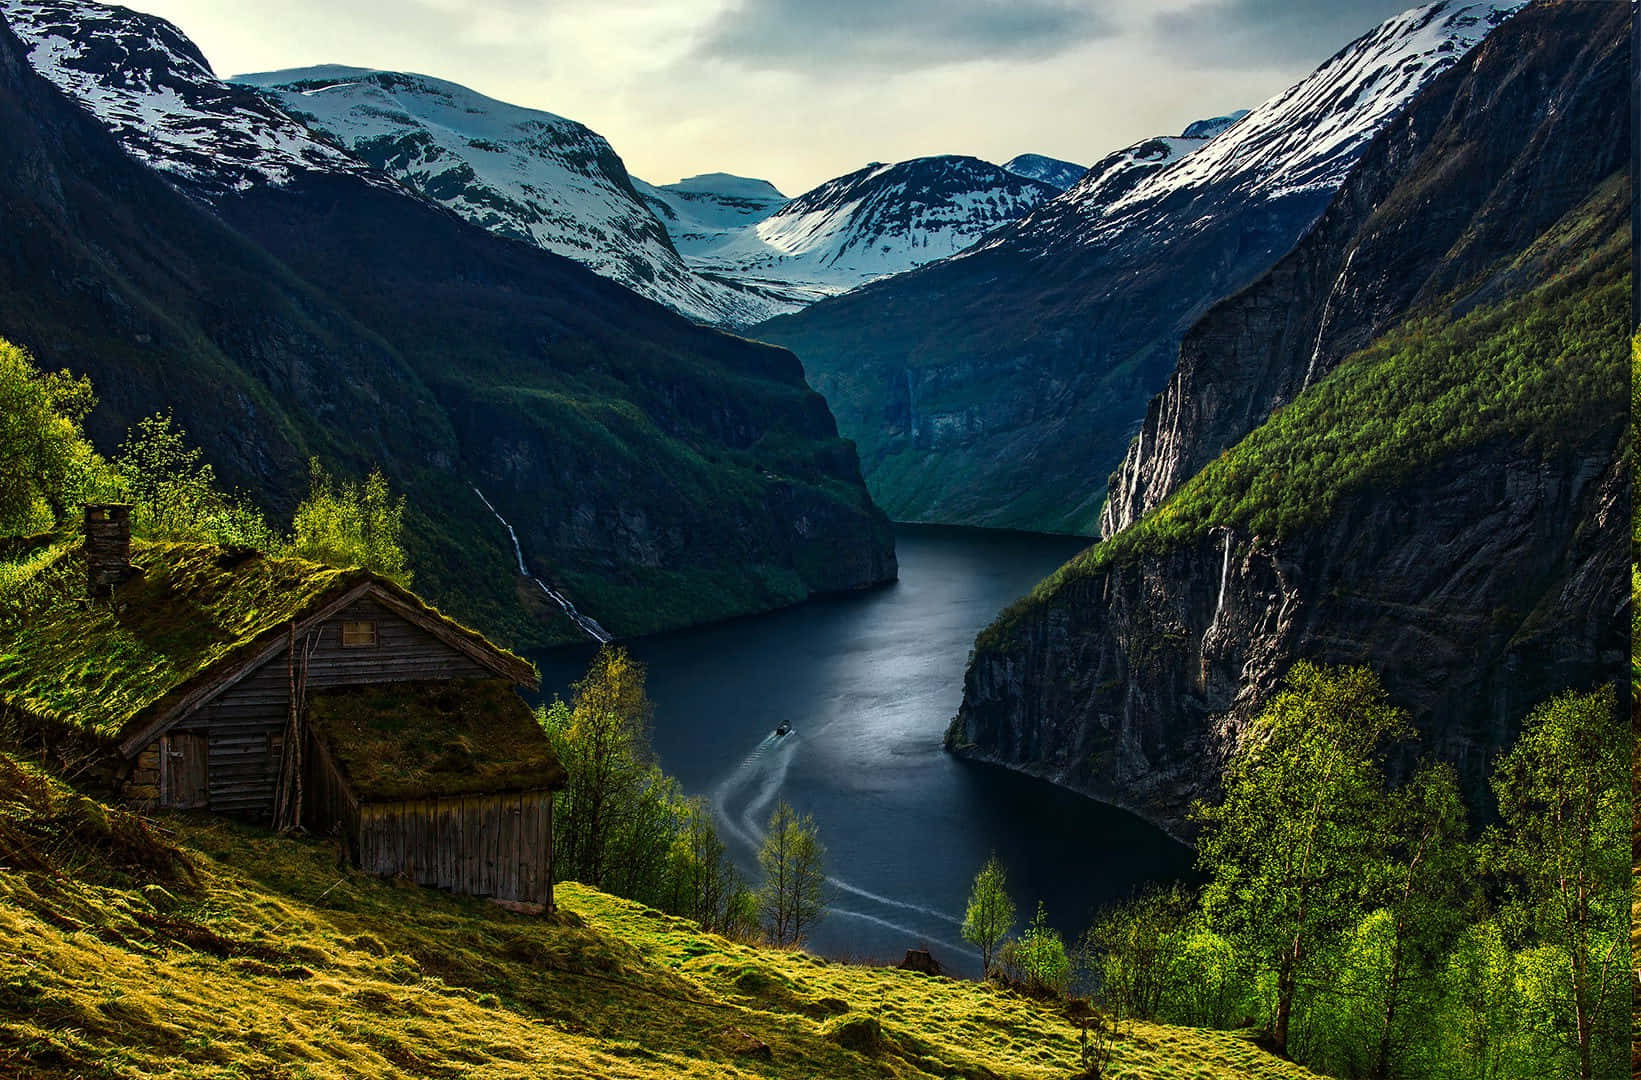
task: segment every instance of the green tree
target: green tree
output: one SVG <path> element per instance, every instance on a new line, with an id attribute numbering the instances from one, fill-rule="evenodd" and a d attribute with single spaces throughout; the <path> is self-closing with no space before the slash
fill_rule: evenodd
<path id="1" fill-rule="evenodd" d="M 1016 908 L 1008 892 L 1006 872 L 997 855 L 992 853 L 975 876 L 961 930 L 962 937 L 981 951 L 983 975 L 990 973 L 997 946 L 1012 929 L 1016 918 Z"/>
<path id="2" fill-rule="evenodd" d="M 800 946 L 814 924 L 823 916 L 825 908 L 825 851 L 811 816 L 798 814 L 784 801 L 777 805 L 770 818 L 759 856 L 764 881 L 759 893 L 759 906 L 766 931 L 776 946 Z"/>
<path id="3" fill-rule="evenodd" d="M 1621 1075 L 1631 965 L 1624 930 L 1628 924 L 1630 791 L 1629 776 L 1630 731 L 1618 712 L 1616 693 L 1611 685 L 1589 693 L 1566 693 L 1540 706 L 1526 719 L 1520 738 L 1496 765 L 1491 782 L 1502 820 L 1486 836 L 1493 868 L 1505 878 L 1510 896 L 1506 915 L 1530 940 L 1555 951 L 1560 961 L 1545 967 L 1553 981 L 1547 996 L 1561 1003 L 1562 1034 L 1580 1079 Z"/>
<path id="4" fill-rule="evenodd" d="M 316 458 L 310 460 L 310 492 L 298 507 L 293 518 L 292 552 L 298 556 L 333 566 L 361 566 L 408 586 L 412 577 L 402 541 L 405 498 L 394 498 L 381 471 L 374 471 L 362 482 L 336 480 Z"/>
<path id="5" fill-rule="evenodd" d="M 748 916 L 749 891 L 716 831 L 706 804 L 701 799 L 691 799 L 683 804 L 679 828 L 673 838 L 668 857 L 668 883 L 667 910 L 693 919 L 709 930 L 735 938 L 748 936 L 756 924 L 756 915 Z"/>
<path id="6" fill-rule="evenodd" d="M 1444 996 L 1435 1051 L 1446 1066 L 1443 1074 L 1466 1080 L 1491 1080 L 1511 1074 L 1508 1065 L 1515 1059 L 1522 1023 L 1522 1003 L 1518 988 L 1515 958 L 1506 945 L 1498 924 L 1489 920 L 1464 929 L 1441 974 Z"/>
<path id="7" fill-rule="evenodd" d="M 96 403 L 89 381 L 64 371 L 45 373 L 38 370 L 28 352 L 0 338 L 0 477 L 0 536 L 44 531 L 64 521 L 73 507 L 106 480 L 104 466 L 83 435 L 83 421 Z"/>
<path id="8" fill-rule="evenodd" d="M 1434 763 L 1425 765 L 1389 797 L 1386 830 L 1387 851 L 1374 892 L 1382 906 L 1358 932 L 1356 969 L 1361 971 L 1370 955 L 1372 974 L 1361 988 L 1363 1009 L 1372 1008 L 1371 1026 L 1377 1029 L 1370 1075 L 1381 1079 L 1390 1075 L 1395 1051 L 1416 1041 L 1402 1029 L 1432 1012 L 1436 969 L 1461 927 L 1467 892 L 1471 891 L 1470 851 L 1464 840 L 1469 827 L 1453 767 Z"/>
<path id="9" fill-rule="evenodd" d="M 1048 923 L 1045 907 L 1039 900 L 1035 914 L 1020 938 L 1007 942 L 998 953 L 999 965 L 1006 977 L 1021 985 L 1028 993 L 1061 997 L 1067 989 L 1071 972 L 1070 959 L 1060 933 Z"/>
<path id="10" fill-rule="evenodd" d="M 1177 886 L 1146 889 L 1130 901 L 1099 912 L 1085 933 L 1079 947 L 1098 983 L 1101 1000 L 1124 1016 L 1145 1019 L 1159 1019 L 1176 986 L 1195 899 Z"/>
<path id="11" fill-rule="evenodd" d="M 1291 669 L 1285 685 L 1243 733 L 1224 773 L 1224 797 L 1218 805 L 1197 807 L 1195 815 L 1202 827 L 1198 862 L 1209 878 L 1204 901 L 1210 916 L 1245 953 L 1275 974 L 1270 1034 L 1277 1052 L 1287 1053 L 1293 1008 L 1301 983 L 1311 978 L 1317 953 L 1362 916 L 1360 900 L 1386 816 L 1381 746 L 1409 730 L 1405 714 L 1390 705 L 1378 678 L 1366 668 L 1326 668 L 1302 662 Z"/>
<path id="12" fill-rule="evenodd" d="M 132 529 L 136 535 L 155 540 L 188 541 L 244 545 L 266 551 L 276 551 L 282 543 L 255 506 L 242 497 L 225 492 L 203 451 L 189 442 L 187 434 L 167 412 L 139 420 L 116 451 L 112 464 L 123 497 L 133 504 Z"/>
<path id="13" fill-rule="evenodd" d="M 622 816 L 633 811 L 654 775 L 648 733 L 654 709 L 645 692 L 645 669 L 618 646 L 602 646 L 585 676 L 572 687 L 572 703 L 555 700 L 541 715 L 542 723 L 568 773 L 568 781 L 557 797 L 555 861 L 561 877 L 603 888 L 610 868 L 611 841 L 622 825 Z"/>

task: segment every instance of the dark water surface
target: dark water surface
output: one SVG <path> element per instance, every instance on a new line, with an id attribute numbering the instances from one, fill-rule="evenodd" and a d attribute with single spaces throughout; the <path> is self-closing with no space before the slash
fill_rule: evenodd
<path id="1" fill-rule="evenodd" d="M 780 798 L 815 818 L 828 852 L 833 904 L 808 945 L 825 956 L 898 959 L 906 948 L 924 943 L 948 966 L 973 974 L 979 961 L 957 932 L 972 877 L 991 850 L 1003 857 L 1023 923 L 1039 898 L 1070 941 L 1103 903 L 1124 897 L 1140 882 L 1178 878 L 1188 872 L 1190 853 L 1158 830 L 1128 814 L 1007 771 L 958 761 L 942 751 L 942 735 L 961 702 L 963 672 L 975 636 L 1000 610 L 1083 546 L 1074 538 L 908 526 L 897 528 L 900 581 L 878 591 L 811 602 L 787 611 L 629 643 L 632 653 L 648 665 L 650 695 L 656 704 L 654 742 L 663 767 L 689 794 L 707 796 L 738 864 L 754 878 L 756 848 L 771 809 Z M 539 656 L 545 694 L 563 694 L 584 669 L 591 650 L 562 650 Z M 783 720 L 793 725 L 791 734 L 776 739 L 770 732 Z"/>

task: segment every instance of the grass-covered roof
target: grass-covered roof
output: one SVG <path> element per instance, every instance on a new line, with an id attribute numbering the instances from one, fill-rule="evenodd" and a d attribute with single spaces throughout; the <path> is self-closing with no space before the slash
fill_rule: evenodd
<path id="1" fill-rule="evenodd" d="M 388 800 L 447 795 L 561 788 L 567 774 L 533 715 L 507 679 L 465 679 L 409 682 L 311 691 L 308 698 L 308 718 L 356 796 L 363 800 Z"/>
<path id="2" fill-rule="evenodd" d="M 361 568 L 337 569 L 291 558 L 272 558 L 257 552 L 202 543 L 133 543 L 132 562 L 144 572 L 120 585 L 112 598 L 89 598 L 80 544 L 59 542 L 19 554 L 0 566 L 0 702 L 107 739 L 161 715 L 222 672 L 256 657 L 279 639 L 289 625 L 360 586 L 373 583 L 410 610 L 443 619 L 408 591 Z M 479 635 L 444 618 L 447 630 L 495 655 L 503 665 L 528 679 L 529 664 L 494 646 Z"/>

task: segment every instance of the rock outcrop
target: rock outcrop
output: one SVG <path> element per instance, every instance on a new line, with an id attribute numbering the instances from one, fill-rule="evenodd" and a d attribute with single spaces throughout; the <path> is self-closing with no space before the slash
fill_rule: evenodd
<path id="1" fill-rule="evenodd" d="M 1610 121 L 1627 110 L 1628 11 L 1602 5 L 1547 3 L 1530 6 L 1431 88 L 1374 142 L 1316 229 L 1272 272 L 1212 312 L 1188 335 L 1179 370 L 1128 454 L 1131 468 L 1114 480 L 1107 522 L 1116 556 L 1053 579 L 981 636 L 947 745 L 962 753 L 1039 775 L 1133 810 L 1185 836 L 1189 804 L 1216 791 L 1220 766 L 1244 725 L 1298 659 L 1372 666 L 1419 726 L 1418 750 L 1454 762 L 1473 801 L 1485 808 L 1485 770 L 1533 704 L 1563 689 L 1619 677 L 1624 669 L 1629 476 L 1621 455 L 1627 405 L 1621 376 L 1602 382 L 1580 431 L 1531 431 L 1418 461 L 1394 480 L 1351 488 L 1323 519 L 1269 536 L 1251 535 L 1243 526 L 1206 529 L 1177 542 L 1131 543 L 1186 482 L 1360 348 L 1415 316 L 1436 327 L 1558 281 L 1580 259 L 1605 258 L 1608 282 L 1627 272 L 1629 128 Z M 1625 328 L 1614 322 L 1600 362 L 1621 375 Z M 1593 356 L 1542 356 L 1543 364 L 1595 362 Z"/>
<path id="2" fill-rule="evenodd" d="M 1441 77 L 1372 143 L 1346 186 L 1303 240 L 1262 279 L 1211 309 L 1186 335 L 1169 385 L 1150 404 L 1142 428 L 1110 480 L 1100 533 L 1109 537 L 1138 519 L 1279 407 L 1413 309 L 1428 307 L 1462 283 L 1523 248 L 1627 161 L 1628 137 L 1611 119 L 1627 110 L 1628 46 L 1620 32 L 1626 13 L 1614 5 L 1540 5 L 1480 45 L 1467 63 Z M 1505 266 L 1491 291 L 1509 289 L 1512 277 Z M 1466 303 L 1482 303 L 1490 291 L 1468 292 Z"/>

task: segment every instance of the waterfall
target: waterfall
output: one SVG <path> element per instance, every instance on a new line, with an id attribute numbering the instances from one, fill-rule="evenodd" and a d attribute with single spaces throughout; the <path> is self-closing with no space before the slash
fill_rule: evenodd
<path id="1" fill-rule="evenodd" d="M 1316 368 L 1321 357 L 1322 343 L 1330 322 L 1329 316 L 1333 308 L 1333 303 L 1349 272 L 1359 248 L 1353 247 L 1347 255 L 1345 262 L 1324 304 L 1311 357 L 1300 388 L 1301 392 L 1309 387 L 1315 374 Z"/>
<path id="2" fill-rule="evenodd" d="M 1228 578 L 1232 537 L 1231 531 L 1228 527 L 1225 531 L 1225 540 L 1222 561 L 1222 570 L 1215 610 L 1209 629 L 1211 631 L 1216 628 L 1220 618 L 1224 603 Z"/>
<path id="3" fill-rule="evenodd" d="M 521 576 L 529 576 L 518 538 L 514 529 L 496 509 L 476 486 L 470 484 L 471 488 L 489 510 L 505 528 L 509 536 L 515 555 L 518 571 Z"/>
<path id="4" fill-rule="evenodd" d="M 547 585 L 528 571 L 516 532 L 513 527 L 475 485 L 469 484 L 470 487 L 506 530 L 512 545 L 519 574 L 529 579 L 572 620 L 580 630 L 593 640 L 605 645 L 613 641 L 613 637 L 593 619 L 580 613 L 572 602 L 561 592 Z"/>

